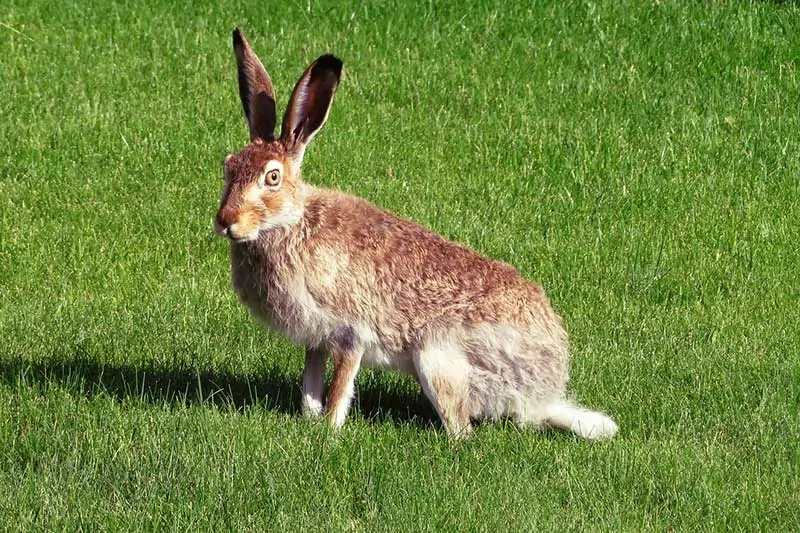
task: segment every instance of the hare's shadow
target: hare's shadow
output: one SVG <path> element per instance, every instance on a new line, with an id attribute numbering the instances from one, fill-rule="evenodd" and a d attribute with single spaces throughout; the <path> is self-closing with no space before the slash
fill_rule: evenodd
<path id="1" fill-rule="evenodd" d="M 143 401 L 160 405 L 208 405 L 220 408 L 241 410 L 254 409 L 268 409 L 299 416 L 300 412 L 299 376 L 292 375 L 275 366 L 258 375 L 240 375 L 205 371 L 189 367 L 174 369 L 102 364 L 76 353 L 70 358 L 48 358 L 40 362 L 30 362 L 17 358 L 0 361 L 0 381 L 10 385 L 21 381 L 29 386 L 39 386 L 44 389 L 45 385 L 55 383 L 77 394 L 89 396 L 105 394 L 121 400 Z M 421 392 L 404 390 L 369 372 L 361 376 L 357 383 L 353 414 L 375 422 L 408 423 L 423 426 L 438 424 L 438 418 L 433 408 Z"/>

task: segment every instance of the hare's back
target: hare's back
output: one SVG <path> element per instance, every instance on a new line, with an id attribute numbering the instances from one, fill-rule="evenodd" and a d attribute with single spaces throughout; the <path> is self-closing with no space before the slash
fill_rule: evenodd
<path id="1" fill-rule="evenodd" d="M 333 259 L 337 273 L 338 297 L 342 304 L 350 297 L 363 300 L 352 304 L 383 307 L 376 312 L 399 314 L 414 328 L 433 323 L 505 323 L 525 329 L 547 327 L 551 324 L 560 328 L 560 320 L 553 312 L 540 286 L 526 280 L 509 264 L 484 257 L 463 244 L 452 242 L 418 224 L 401 218 L 362 199 L 330 191 L 323 191 L 319 198 L 307 206 L 307 222 L 312 230 L 311 246 Z"/>

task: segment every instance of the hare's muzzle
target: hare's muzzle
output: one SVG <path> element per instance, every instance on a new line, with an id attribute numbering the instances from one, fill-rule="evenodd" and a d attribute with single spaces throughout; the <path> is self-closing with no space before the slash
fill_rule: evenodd
<path id="1" fill-rule="evenodd" d="M 234 225 L 235 221 L 229 214 L 221 210 L 217 215 L 215 219 L 215 232 L 222 237 L 234 239 L 233 238 L 230 227 Z"/>

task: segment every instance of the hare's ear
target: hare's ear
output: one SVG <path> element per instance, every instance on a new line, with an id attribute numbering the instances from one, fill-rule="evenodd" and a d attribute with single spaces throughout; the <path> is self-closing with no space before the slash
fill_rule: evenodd
<path id="1" fill-rule="evenodd" d="M 245 116 L 249 126 L 251 141 L 257 137 L 266 140 L 274 140 L 274 131 L 276 123 L 276 108 L 274 92 L 271 80 L 259 59 L 253 51 L 241 31 L 237 27 L 233 32 L 233 45 L 237 61 L 239 92 Z"/>
<path id="2" fill-rule="evenodd" d="M 342 67 L 342 62 L 332 55 L 323 55 L 311 64 L 298 81 L 295 87 L 282 124 L 281 138 L 302 153 L 306 145 L 326 121 L 340 78 Z"/>

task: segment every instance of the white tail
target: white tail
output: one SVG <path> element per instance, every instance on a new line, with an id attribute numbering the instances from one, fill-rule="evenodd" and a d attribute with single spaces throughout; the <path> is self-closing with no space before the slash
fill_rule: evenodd
<path id="1" fill-rule="evenodd" d="M 594 440 L 607 439 L 612 437 L 618 432 L 618 426 L 612 419 L 601 413 L 583 409 L 567 403 L 555 403 L 546 407 L 544 411 L 544 422 L 551 426 L 570 431 L 583 438 Z"/>

